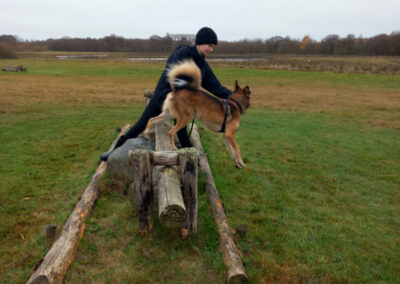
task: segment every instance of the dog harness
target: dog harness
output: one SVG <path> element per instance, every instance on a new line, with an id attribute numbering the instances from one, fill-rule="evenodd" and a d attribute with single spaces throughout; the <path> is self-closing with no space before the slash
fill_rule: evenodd
<path id="1" fill-rule="evenodd" d="M 230 113 L 230 109 L 229 102 L 227 99 L 223 99 L 222 102 L 225 109 L 224 119 L 223 122 L 222 127 L 220 131 L 222 133 L 226 132 L 225 131 L 226 126 L 226 122 L 227 118 Z"/>
<path id="2" fill-rule="evenodd" d="M 232 98 L 230 98 L 228 99 L 223 99 L 222 102 L 225 109 L 224 119 L 221 130 L 220 131 L 221 133 L 225 133 L 226 127 L 226 121 L 229 114 L 231 113 L 229 103 L 230 100 L 236 104 L 241 114 L 243 113 L 243 110 L 241 106 L 238 101 Z"/>

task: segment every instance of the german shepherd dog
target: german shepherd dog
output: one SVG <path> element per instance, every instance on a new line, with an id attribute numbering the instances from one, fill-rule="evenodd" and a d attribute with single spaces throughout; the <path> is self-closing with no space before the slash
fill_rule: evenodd
<path id="1" fill-rule="evenodd" d="M 172 66 L 168 72 L 168 80 L 171 86 L 172 90 L 167 96 L 163 104 L 162 112 L 159 116 L 151 118 L 147 124 L 144 134 L 147 134 L 153 123 L 167 120 L 172 118 L 176 118 L 176 124 L 168 133 L 170 137 L 173 149 L 177 150 L 174 141 L 174 137 L 177 132 L 188 124 L 194 116 L 203 123 L 211 130 L 217 132 L 224 132 L 224 137 L 227 147 L 236 167 L 242 169 L 245 165 L 241 157 L 240 151 L 234 136 L 235 133 L 239 127 L 241 115 L 246 111 L 249 106 L 250 96 L 251 91 L 247 85 L 245 88 L 240 88 L 237 81 L 235 83 L 235 89 L 232 95 L 226 100 L 222 100 L 205 92 L 200 90 L 201 82 L 201 74 L 200 70 L 192 60 L 184 61 Z"/>

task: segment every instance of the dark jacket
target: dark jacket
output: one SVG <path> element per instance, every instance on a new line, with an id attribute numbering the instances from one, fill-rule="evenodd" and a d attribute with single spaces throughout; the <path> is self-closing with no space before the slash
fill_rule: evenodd
<path id="1" fill-rule="evenodd" d="M 196 46 L 191 46 L 181 45 L 171 54 L 167 61 L 167 63 L 156 87 L 155 91 L 153 95 L 153 99 L 162 104 L 165 99 L 167 94 L 172 91 L 172 90 L 167 80 L 167 75 L 168 69 L 170 65 L 187 59 L 191 59 L 194 61 L 201 71 L 202 77 L 202 81 L 201 83 L 202 87 L 211 93 L 221 98 L 225 98 L 229 97 L 232 93 L 230 90 L 223 86 L 221 84 L 216 77 L 212 71 L 210 67 L 206 61 L 204 56 L 199 54 L 197 51 Z"/>

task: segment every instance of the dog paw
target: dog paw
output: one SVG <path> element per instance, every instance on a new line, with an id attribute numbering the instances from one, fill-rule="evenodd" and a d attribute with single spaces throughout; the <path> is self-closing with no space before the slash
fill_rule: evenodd
<path id="1" fill-rule="evenodd" d="M 146 129 L 143 133 L 144 138 L 149 139 L 150 139 L 149 131 L 147 130 Z"/>
<path id="2" fill-rule="evenodd" d="M 245 167 L 245 164 L 243 162 L 239 162 L 235 164 L 236 168 L 241 169 Z"/>

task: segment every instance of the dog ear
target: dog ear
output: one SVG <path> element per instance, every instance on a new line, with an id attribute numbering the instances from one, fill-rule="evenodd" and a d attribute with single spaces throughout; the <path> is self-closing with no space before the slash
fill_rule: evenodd
<path id="1" fill-rule="evenodd" d="M 238 80 L 236 80 L 235 83 L 235 90 L 234 88 L 235 91 L 240 88 L 238 84 Z"/>
<path id="2" fill-rule="evenodd" d="M 247 86 L 242 90 L 244 90 L 244 94 L 248 97 L 250 97 L 251 92 L 249 88 L 249 86 Z"/>

